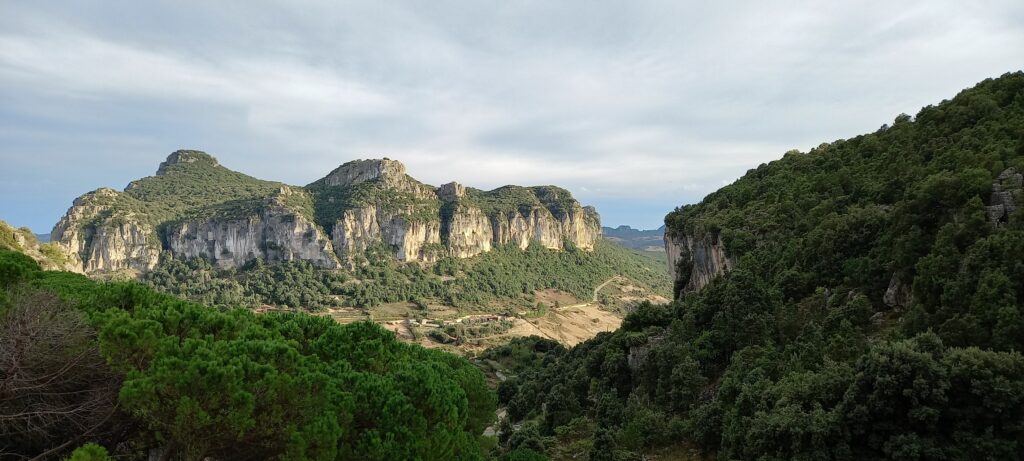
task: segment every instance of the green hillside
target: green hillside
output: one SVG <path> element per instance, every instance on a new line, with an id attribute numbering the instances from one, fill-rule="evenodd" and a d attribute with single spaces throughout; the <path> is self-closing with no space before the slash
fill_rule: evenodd
<path id="1" fill-rule="evenodd" d="M 724 460 L 1022 459 L 1024 450 L 1024 215 L 1000 204 L 1020 202 L 1020 172 L 1024 170 L 1024 72 L 985 81 L 912 117 L 904 115 L 873 133 L 824 144 L 806 153 L 790 151 L 781 159 L 759 167 L 695 205 L 680 208 L 666 217 L 669 233 L 720 236 L 729 256 L 737 259 L 732 271 L 668 306 L 648 306 L 627 317 L 621 329 L 564 352 L 556 350 L 501 385 L 498 397 L 520 429 L 504 441 L 505 449 L 520 456 L 539 451 L 560 459 L 633 460 L 668 446 L 678 459 L 712 458 Z"/>
<path id="2" fill-rule="evenodd" d="M 218 310 L 158 293 L 136 283 L 100 283 L 68 272 L 43 272 L 34 261 L 20 253 L 0 249 L 0 457 L 15 459 L 64 459 L 73 448 L 81 446 L 72 459 L 143 459 L 163 452 L 165 459 L 200 460 L 303 459 L 376 460 L 483 460 L 489 439 L 479 437 L 494 416 L 494 395 L 485 385 L 483 374 L 461 357 L 400 342 L 390 332 L 368 322 L 340 326 L 330 319 L 302 314 L 254 314 L 247 310 Z"/>
<path id="3" fill-rule="evenodd" d="M 427 302 L 448 305 L 468 310 L 495 310 L 494 303 L 511 310 L 534 307 L 533 291 L 553 288 L 569 293 L 580 299 L 589 299 L 593 289 L 612 276 L 623 275 L 648 292 L 668 297 L 671 291 L 671 283 L 663 262 L 642 255 L 609 242 L 599 241 L 593 252 L 574 249 L 559 251 L 532 246 L 525 251 L 513 246 L 500 247 L 470 259 L 446 258 L 430 266 L 400 263 L 389 257 L 387 248 L 383 246 L 370 253 L 369 263 L 350 273 L 318 269 L 305 262 L 282 263 L 271 265 L 256 262 L 240 269 L 218 269 L 201 259 L 182 262 L 168 257 L 157 268 L 142 276 L 145 282 L 158 289 L 212 305 L 235 306 L 258 306 L 263 304 L 297 307 L 313 310 L 336 306 L 374 307 L 383 303 L 408 302 Z"/>
<path id="4" fill-rule="evenodd" d="M 133 181 L 125 190 L 122 206 L 130 208 L 138 216 L 157 224 L 172 220 L 199 215 L 215 215 L 217 210 L 231 209 L 240 214 L 248 212 L 266 197 L 283 187 L 282 183 L 257 179 L 221 166 L 214 158 L 202 151 L 176 151 L 178 163 L 162 164 L 156 175 Z"/>

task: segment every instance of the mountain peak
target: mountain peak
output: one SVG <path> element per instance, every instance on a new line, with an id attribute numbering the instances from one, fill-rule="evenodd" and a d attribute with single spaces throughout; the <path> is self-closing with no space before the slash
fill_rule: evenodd
<path id="1" fill-rule="evenodd" d="M 170 167 L 178 164 L 199 163 L 206 163 L 215 166 L 219 165 L 218 161 L 212 156 L 202 151 L 194 150 L 177 150 L 169 155 L 165 161 L 161 163 L 156 173 L 158 175 L 162 175 L 166 173 Z"/>
<path id="2" fill-rule="evenodd" d="M 380 178 L 388 182 L 400 182 L 404 180 L 406 172 L 404 165 L 400 161 L 385 158 L 381 159 L 362 159 L 346 162 L 327 175 L 323 180 L 326 186 L 349 186 Z"/>

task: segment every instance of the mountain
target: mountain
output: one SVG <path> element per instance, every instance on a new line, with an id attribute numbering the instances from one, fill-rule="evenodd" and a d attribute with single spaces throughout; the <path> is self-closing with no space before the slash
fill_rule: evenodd
<path id="1" fill-rule="evenodd" d="M 657 229 L 649 230 L 644 230 L 634 229 L 627 225 L 621 225 L 615 228 L 603 227 L 602 231 L 604 238 L 625 247 L 643 251 L 663 252 L 665 226 L 662 226 Z"/>
<path id="2" fill-rule="evenodd" d="M 514 433 L 504 448 L 511 456 L 541 450 L 556 459 L 637 459 L 646 458 L 760 460 L 815 459 L 1024 459 L 1024 292 L 1024 175 L 1024 73 L 1016 72 L 985 81 L 913 116 L 902 115 L 873 133 L 823 144 L 807 152 L 789 151 L 778 160 L 760 166 L 696 204 L 679 207 L 666 217 L 666 246 L 675 283 L 675 301 L 668 306 L 643 305 L 625 318 L 620 329 L 566 350 L 526 338 L 484 355 L 504 358 L 517 373 L 499 386 L 499 398 L 509 417 L 501 426 Z"/>
<path id="3" fill-rule="evenodd" d="M 124 191 L 102 188 L 79 197 L 51 232 L 52 240 L 70 254 L 75 269 L 88 274 L 124 271 L 138 274 L 154 269 L 163 251 L 178 259 L 206 258 L 222 268 L 238 268 L 258 258 L 268 262 L 305 261 L 322 268 L 355 267 L 365 262 L 367 250 L 379 243 L 386 244 L 396 260 L 434 262 L 444 256 L 465 258 L 489 251 L 492 247 L 509 244 L 525 249 L 532 241 L 546 248 L 560 249 L 569 244 L 588 251 L 600 237 L 600 219 L 593 207 L 582 207 L 566 190 L 552 186 L 523 187 L 507 186 L 488 192 L 450 183 L 437 188 L 420 183 L 406 174 L 404 166 L 396 160 L 357 160 L 343 164 L 323 178 L 303 188 L 257 179 L 222 167 L 215 158 L 201 151 L 181 150 L 171 154 L 153 176 L 132 181 Z"/>

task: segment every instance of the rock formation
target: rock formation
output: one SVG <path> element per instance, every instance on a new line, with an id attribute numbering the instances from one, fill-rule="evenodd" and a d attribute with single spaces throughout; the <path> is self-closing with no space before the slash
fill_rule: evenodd
<path id="1" fill-rule="evenodd" d="M 152 269 L 158 262 L 161 249 L 158 237 L 152 225 L 139 217 L 128 207 L 124 206 L 125 199 L 121 193 L 108 188 L 101 188 L 77 198 L 73 205 L 51 231 L 51 241 L 68 254 L 71 270 L 84 273 L 120 271 L 124 270 L 140 272 Z"/>
<path id="2" fill-rule="evenodd" d="M 909 306 L 913 300 L 912 286 L 904 281 L 904 278 L 898 273 L 893 273 L 886 291 L 883 296 L 883 301 L 886 306 L 897 309 Z"/>
<path id="3" fill-rule="evenodd" d="M 294 194 L 305 194 L 285 186 L 280 189 L 279 194 L 264 201 L 255 213 L 235 219 L 211 218 L 175 222 L 166 228 L 166 248 L 177 257 L 188 259 L 203 257 L 222 267 L 238 267 L 256 258 L 261 258 L 268 262 L 306 260 L 319 267 L 334 268 L 339 267 L 331 242 L 321 230 L 309 219 L 287 206 L 284 198 Z"/>
<path id="4" fill-rule="evenodd" d="M 735 259 L 728 256 L 720 237 L 709 233 L 699 236 L 675 232 L 670 230 L 665 233 L 664 239 L 669 269 L 676 284 L 676 292 L 677 298 L 680 293 L 699 290 L 715 278 L 732 269 L 736 263 Z"/>
<path id="5" fill-rule="evenodd" d="M 987 214 L 990 221 L 997 226 L 1004 224 L 1008 221 L 1011 214 L 1016 211 L 1019 203 L 1021 203 L 1021 196 L 1024 191 L 1024 175 L 1017 172 L 1015 168 L 1009 168 L 1002 172 L 993 182 L 991 195 L 987 209 Z"/>
<path id="6" fill-rule="evenodd" d="M 435 188 L 410 178 L 401 162 L 385 159 L 349 161 L 314 183 L 301 188 L 260 180 L 226 169 L 205 152 L 183 150 L 172 153 L 158 168 L 156 175 L 131 182 L 123 193 L 105 188 L 80 196 L 53 230 L 52 240 L 70 255 L 71 265 L 85 274 L 119 271 L 143 272 L 156 266 L 163 251 L 177 258 L 205 258 L 222 267 L 239 267 L 258 257 L 268 262 L 303 260 L 323 268 L 354 267 L 365 261 L 368 249 L 385 247 L 398 261 L 432 262 L 443 256 L 465 258 L 480 255 L 498 245 L 514 245 L 524 249 L 532 243 L 559 250 L 569 245 L 589 251 L 601 236 L 600 217 L 592 207 L 582 207 L 566 190 L 551 186 L 528 187 L 508 186 L 491 191 L 475 190 L 454 182 Z"/>

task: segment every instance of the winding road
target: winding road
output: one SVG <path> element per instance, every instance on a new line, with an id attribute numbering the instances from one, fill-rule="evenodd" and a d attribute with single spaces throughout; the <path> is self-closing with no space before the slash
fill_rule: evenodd
<path id="1" fill-rule="evenodd" d="M 589 305 L 598 303 L 598 297 L 600 290 L 612 282 L 623 277 L 619 275 L 615 275 L 602 283 L 596 287 L 593 291 L 592 298 L 590 302 L 574 304 L 574 305 L 560 307 L 556 310 L 563 310 L 571 308 L 575 308 L 584 307 Z"/>

